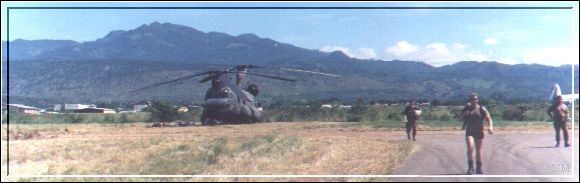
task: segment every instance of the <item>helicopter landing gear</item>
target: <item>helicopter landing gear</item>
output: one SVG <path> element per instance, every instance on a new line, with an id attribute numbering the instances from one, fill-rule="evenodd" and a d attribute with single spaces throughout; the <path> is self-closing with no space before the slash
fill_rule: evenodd
<path id="1" fill-rule="evenodd" d="M 251 118 L 253 117 L 249 117 L 246 122 L 248 123 L 246 124 L 252 124 L 256 122 Z"/>
<path id="2" fill-rule="evenodd" d="M 221 121 L 209 118 L 206 118 L 204 114 L 202 113 L 201 117 L 200 118 L 200 119 L 202 126 L 206 126 L 208 125 L 210 126 L 215 125 L 219 125 L 223 123 Z"/>
<path id="3" fill-rule="evenodd" d="M 211 125 L 209 126 L 217 125 L 221 124 L 221 122 L 217 120 L 211 119 L 206 119 L 206 125 Z"/>

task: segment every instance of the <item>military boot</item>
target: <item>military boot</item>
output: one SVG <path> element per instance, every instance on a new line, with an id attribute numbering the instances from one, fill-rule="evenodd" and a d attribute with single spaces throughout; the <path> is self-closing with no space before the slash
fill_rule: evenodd
<path id="1" fill-rule="evenodd" d="M 484 174 L 482 170 L 482 162 L 481 161 L 477 161 L 476 166 L 476 174 Z"/>
<path id="2" fill-rule="evenodd" d="M 466 174 L 468 175 L 472 175 L 474 171 L 474 169 L 473 160 L 468 160 L 468 169 Z"/>

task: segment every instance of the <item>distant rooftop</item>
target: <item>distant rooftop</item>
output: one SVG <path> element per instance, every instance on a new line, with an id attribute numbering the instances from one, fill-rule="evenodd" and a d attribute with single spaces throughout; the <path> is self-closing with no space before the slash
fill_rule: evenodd
<path id="1" fill-rule="evenodd" d="M 11 106 L 20 108 L 29 109 L 40 109 L 35 107 L 29 106 L 28 106 L 21 104 L 7 104 L 7 106 Z"/>

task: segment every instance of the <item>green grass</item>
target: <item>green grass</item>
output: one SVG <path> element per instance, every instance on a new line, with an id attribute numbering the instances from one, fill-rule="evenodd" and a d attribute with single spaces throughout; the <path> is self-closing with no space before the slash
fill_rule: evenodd
<path id="1" fill-rule="evenodd" d="M 4 113 L 2 116 L 2 123 L 6 124 L 8 119 L 11 124 L 47 124 L 70 123 L 126 123 L 143 122 L 150 121 L 151 115 L 150 113 L 142 112 L 136 113 L 126 113 L 104 114 L 73 113 L 53 114 L 49 114 L 31 115 L 16 113 L 12 113 L 7 116 Z"/>
<path id="2" fill-rule="evenodd" d="M 217 167 L 224 166 L 222 160 L 232 158 L 236 155 L 246 153 L 250 156 L 267 157 L 279 156 L 284 154 L 300 144 L 300 138 L 294 137 L 282 137 L 271 135 L 260 135 L 262 136 L 249 137 L 234 141 L 229 140 L 223 137 L 218 137 L 207 142 L 203 142 L 197 145 L 184 142 L 177 142 L 159 152 L 150 152 L 147 156 L 148 161 L 142 165 L 139 174 L 155 175 L 178 174 L 199 174 L 205 171 L 208 167 L 217 166 Z M 151 145 L 164 145 L 157 142 L 150 141 Z"/>

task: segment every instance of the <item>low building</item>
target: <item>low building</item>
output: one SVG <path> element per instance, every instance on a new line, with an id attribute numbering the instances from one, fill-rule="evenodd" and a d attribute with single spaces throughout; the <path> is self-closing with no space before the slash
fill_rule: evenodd
<path id="1" fill-rule="evenodd" d="M 340 107 L 338 108 L 349 109 L 353 107 L 350 105 L 341 105 L 337 107 Z"/>
<path id="2" fill-rule="evenodd" d="M 150 105 L 144 104 L 140 105 L 134 105 L 134 111 L 137 111 L 138 112 L 148 107 Z"/>
<path id="3" fill-rule="evenodd" d="M 75 113 L 117 113 L 114 110 L 105 108 L 86 108 L 82 109 L 74 110 Z"/>
<path id="4" fill-rule="evenodd" d="M 430 103 L 420 103 L 417 105 L 422 106 L 430 106 Z"/>
<path id="5" fill-rule="evenodd" d="M 320 107 L 322 108 L 332 108 L 332 105 L 328 104 L 325 104 Z"/>
<path id="6" fill-rule="evenodd" d="M 2 110 L 6 110 L 7 111 L 20 113 L 27 114 L 39 114 L 41 113 L 41 109 L 34 107 L 28 106 L 21 104 L 3 104 L 2 106 Z"/>
<path id="7" fill-rule="evenodd" d="M 63 107 L 63 105 L 59 104 L 55 104 L 53 110 L 53 111 L 58 112 L 58 111 L 62 111 Z"/>
<path id="8" fill-rule="evenodd" d="M 64 109 L 66 111 L 75 111 L 80 109 L 91 108 L 96 108 L 96 105 L 92 104 L 66 104 L 65 102 Z"/>

